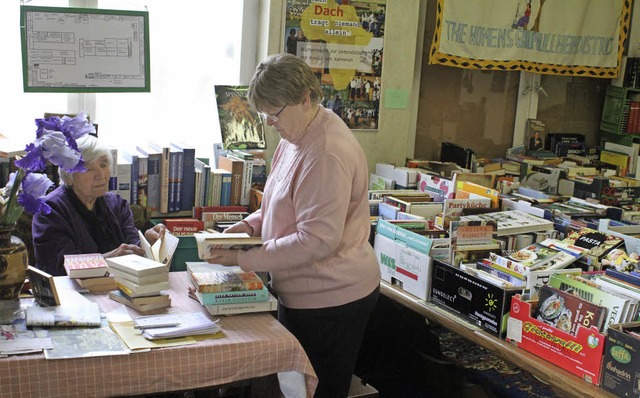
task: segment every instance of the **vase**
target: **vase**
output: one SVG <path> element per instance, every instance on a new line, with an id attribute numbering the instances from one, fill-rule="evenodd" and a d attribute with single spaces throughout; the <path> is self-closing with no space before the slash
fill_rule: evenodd
<path id="1" fill-rule="evenodd" d="M 18 300 L 19 294 L 26 279 L 28 262 L 28 255 L 27 248 L 23 241 L 16 236 L 12 235 L 16 224 L 8 226 L 0 226 L 0 300 Z"/>

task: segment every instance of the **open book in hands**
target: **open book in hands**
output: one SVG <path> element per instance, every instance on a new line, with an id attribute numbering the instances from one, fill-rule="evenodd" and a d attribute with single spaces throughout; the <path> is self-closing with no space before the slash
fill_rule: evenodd
<path id="1" fill-rule="evenodd" d="M 215 250 L 238 249 L 247 250 L 254 247 L 261 246 L 263 243 L 261 237 L 252 237 L 245 233 L 198 233 L 194 235 L 197 244 L 199 259 L 206 259 L 211 258 Z"/>
<path id="2" fill-rule="evenodd" d="M 166 265 L 170 265 L 174 254 L 179 242 L 179 238 L 171 234 L 167 229 L 164 233 L 152 246 L 141 231 L 138 231 L 141 244 L 141 246 L 145 252 L 145 257 L 152 260 L 159 262 Z"/>

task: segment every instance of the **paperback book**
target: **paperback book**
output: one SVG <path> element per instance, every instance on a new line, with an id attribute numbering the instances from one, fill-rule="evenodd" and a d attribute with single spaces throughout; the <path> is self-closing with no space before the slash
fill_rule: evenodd
<path id="1" fill-rule="evenodd" d="M 106 261 L 101 253 L 89 253 L 87 254 L 70 254 L 64 255 L 64 260 L 63 265 L 69 278 L 84 278 L 103 277 L 109 274 Z"/>
<path id="2" fill-rule="evenodd" d="M 49 307 L 31 306 L 27 307 L 26 312 L 26 325 L 31 327 L 35 326 L 44 327 L 67 327 L 72 326 L 99 327 L 101 323 L 100 311 L 97 303 L 91 302 L 82 302 L 75 305 L 69 305 Z"/>

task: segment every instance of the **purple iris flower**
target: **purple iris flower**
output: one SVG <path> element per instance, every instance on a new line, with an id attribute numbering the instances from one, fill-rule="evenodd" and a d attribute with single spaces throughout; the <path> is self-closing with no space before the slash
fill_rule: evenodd
<path id="1" fill-rule="evenodd" d="M 63 169 L 70 172 L 80 166 L 83 171 L 84 169 L 81 153 L 67 145 L 67 140 L 65 136 L 62 132 L 54 131 L 47 131 L 40 140 L 40 145 L 42 149 L 42 154 L 44 158 L 49 160 Z"/>
<path id="2" fill-rule="evenodd" d="M 14 162 L 16 166 L 27 171 L 41 171 L 45 170 L 46 166 L 46 160 L 42 153 L 42 149 L 40 145 L 40 140 L 35 141 L 38 145 L 31 143 L 27 145 L 25 149 L 28 152 L 22 158 L 17 160 Z"/>
<path id="3" fill-rule="evenodd" d="M 51 211 L 50 206 L 46 204 L 43 198 L 46 192 L 53 184 L 45 174 L 35 173 L 28 173 L 22 181 L 22 191 L 18 196 L 18 202 L 28 213 L 33 214 L 37 212 L 41 212 L 48 215 Z"/>
<path id="4" fill-rule="evenodd" d="M 71 118 L 66 116 L 62 118 L 61 129 L 60 129 L 66 136 L 69 146 L 76 150 L 77 150 L 76 140 L 81 137 L 87 134 L 95 134 L 95 128 L 92 124 L 88 122 L 86 114 L 82 112 L 75 117 Z"/>
<path id="5" fill-rule="evenodd" d="M 45 132 L 45 130 L 54 131 L 61 131 L 61 118 L 58 116 L 51 116 L 46 118 L 39 118 L 35 120 L 37 127 L 36 134 L 36 138 L 40 138 Z"/>

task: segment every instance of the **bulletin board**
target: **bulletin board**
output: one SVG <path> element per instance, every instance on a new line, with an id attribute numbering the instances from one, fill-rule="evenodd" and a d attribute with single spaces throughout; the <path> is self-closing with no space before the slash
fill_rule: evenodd
<path id="1" fill-rule="evenodd" d="M 148 12 L 142 11 L 21 6 L 20 21 L 22 46 L 23 86 L 25 92 L 150 92 L 149 37 L 149 23 Z"/>

